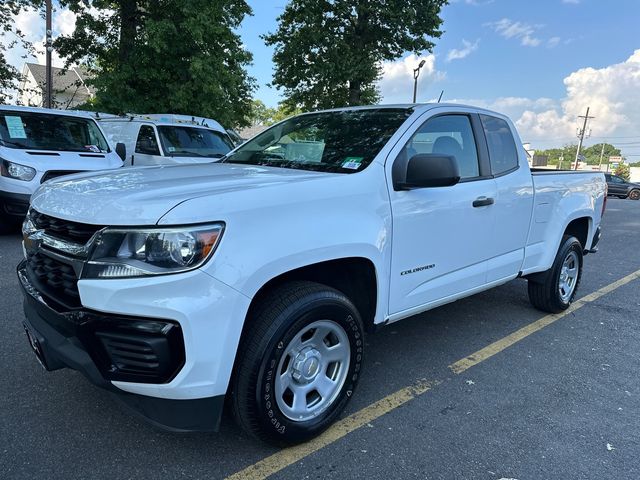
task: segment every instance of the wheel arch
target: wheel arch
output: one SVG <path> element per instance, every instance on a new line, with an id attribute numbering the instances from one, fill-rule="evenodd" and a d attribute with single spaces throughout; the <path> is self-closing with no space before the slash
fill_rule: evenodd
<path id="1" fill-rule="evenodd" d="M 370 332 L 374 327 L 374 319 L 376 314 L 378 299 L 378 277 L 375 265 L 370 259 L 363 257 L 346 257 L 338 259 L 323 261 L 296 268 L 280 274 L 265 282 L 257 291 L 251 301 L 245 321 L 245 329 L 250 320 L 255 306 L 260 303 L 261 299 L 271 291 L 281 285 L 294 281 L 309 281 L 329 286 L 345 294 L 354 304 L 360 313 L 365 329 Z"/>

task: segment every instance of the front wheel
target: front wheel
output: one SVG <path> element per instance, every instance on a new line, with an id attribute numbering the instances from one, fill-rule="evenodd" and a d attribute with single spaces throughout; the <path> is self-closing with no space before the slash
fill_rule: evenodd
<path id="1" fill-rule="evenodd" d="M 258 438 L 278 446 L 291 445 L 305 441 L 321 433 L 336 420 L 354 392 L 361 370 L 364 346 L 362 325 L 358 311 L 345 295 L 331 288 L 311 282 L 293 282 L 276 289 L 254 309 L 238 352 L 230 399 L 235 419 L 244 430 Z"/>
<path id="2" fill-rule="evenodd" d="M 629 193 L 628 198 L 632 200 L 640 200 L 640 189 L 634 189 Z"/>
<path id="3" fill-rule="evenodd" d="M 568 308 L 574 298 L 581 279 L 583 260 L 583 249 L 581 244 L 574 236 L 564 236 L 552 266 L 541 278 L 532 278 L 528 280 L 528 292 L 530 301 L 534 307 L 549 313 L 558 313 Z"/>

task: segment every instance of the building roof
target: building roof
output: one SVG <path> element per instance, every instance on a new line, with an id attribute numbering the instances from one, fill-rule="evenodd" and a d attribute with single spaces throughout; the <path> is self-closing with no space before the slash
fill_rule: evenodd
<path id="1" fill-rule="evenodd" d="M 254 137 L 268 128 L 268 126 L 260 125 L 255 125 L 248 127 L 238 130 L 238 134 L 243 140 L 247 140 Z"/>
<path id="2" fill-rule="evenodd" d="M 67 69 L 56 67 L 52 67 L 53 79 L 53 88 L 54 92 L 62 92 L 78 88 L 82 90 L 85 95 L 89 95 L 93 93 L 84 82 L 88 77 L 86 70 L 79 67 L 71 67 Z M 26 63 L 25 66 L 32 75 L 40 87 L 44 89 L 46 81 L 46 66 L 33 63 Z"/>

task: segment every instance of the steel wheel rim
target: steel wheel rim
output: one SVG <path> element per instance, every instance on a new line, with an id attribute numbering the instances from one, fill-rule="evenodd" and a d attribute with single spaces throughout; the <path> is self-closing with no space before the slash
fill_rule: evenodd
<path id="1" fill-rule="evenodd" d="M 575 251 L 571 251 L 566 256 L 561 269 L 558 285 L 558 291 L 563 302 L 567 303 L 570 299 L 574 292 L 576 287 L 579 269 L 579 259 L 577 254 Z"/>
<path id="2" fill-rule="evenodd" d="M 275 378 L 275 390 L 276 402 L 281 412 L 289 419 L 296 422 L 303 422 L 316 417 L 325 411 L 337 398 L 346 380 L 350 364 L 351 350 L 348 336 L 343 327 L 331 320 L 321 320 L 309 324 L 299 331 L 286 347 L 279 363 Z"/>

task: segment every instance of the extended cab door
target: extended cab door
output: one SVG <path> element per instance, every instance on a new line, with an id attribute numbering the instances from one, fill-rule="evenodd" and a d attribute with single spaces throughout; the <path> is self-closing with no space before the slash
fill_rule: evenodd
<path id="1" fill-rule="evenodd" d="M 138 166 L 147 165 L 158 165 L 166 163 L 166 158 L 162 156 L 155 126 L 148 124 L 141 125 L 136 139 L 134 156 L 132 159 L 132 165 Z"/>
<path id="2" fill-rule="evenodd" d="M 491 115 L 479 114 L 485 137 L 489 155 L 492 175 L 495 179 L 497 191 L 494 205 L 495 225 L 491 241 L 486 247 L 491 256 L 487 268 L 487 283 L 506 281 L 517 276 L 522 266 L 533 208 L 533 182 L 523 147 L 517 148 L 520 143 L 514 128 L 505 119 Z"/>
<path id="3" fill-rule="evenodd" d="M 429 118 L 408 131 L 391 153 L 387 165 L 393 221 L 393 229 L 389 313 L 401 317 L 415 312 L 434 304 L 443 303 L 461 294 L 484 286 L 486 280 L 487 262 L 490 256 L 487 246 L 490 242 L 494 224 L 494 212 L 492 205 L 496 195 L 495 180 L 490 176 L 486 147 L 477 114 L 461 108 L 459 112 L 438 108 L 425 113 Z M 405 168 L 409 158 L 419 153 L 439 153 L 454 156 L 458 163 L 462 180 L 454 186 L 395 191 L 392 184 L 393 170 Z"/>

